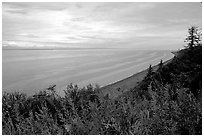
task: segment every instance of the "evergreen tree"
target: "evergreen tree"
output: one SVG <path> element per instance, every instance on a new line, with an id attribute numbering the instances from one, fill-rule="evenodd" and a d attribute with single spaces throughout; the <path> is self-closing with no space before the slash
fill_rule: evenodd
<path id="1" fill-rule="evenodd" d="M 201 36 L 202 38 L 201 33 L 201 32 L 198 27 L 192 26 L 192 27 L 188 29 L 188 35 L 185 40 L 186 44 L 186 47 L 191 49 L 196 46 L 200 45 L 201 41 Z"/>
<path id="2" fill-rule="evenodd" d="M 147 77 L 151 76 L 153 72 L 152 66 L 150 65 L 148 69 Z"/>
<path id="3" fill-rule="evenodd" d="M 163 61 L 161 60 L 159 64 L 159 69 L 160 71 L 163 66 Z"/>

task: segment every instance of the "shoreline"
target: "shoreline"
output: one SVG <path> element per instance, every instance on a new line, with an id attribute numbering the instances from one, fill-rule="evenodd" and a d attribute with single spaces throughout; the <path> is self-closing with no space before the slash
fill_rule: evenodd
<path id="1" fill-rule="evenodd" d="M 146 75 L 148 69 L 148 65 L 147 68 L 140 69 L 139 71 L 135 71 L 127 72 L 131 75 L 127 75 L 123 77 L 122 77 L 119 72 L 116 77 L 115 75 L 115 81 L 109 82 L 107 82 L 111 80 L 109 79 L 106 80 L 107 84 L 106 84 L 99 86 L 99 88 L 102 94 L 100 95 L 104 96 L 107 94 L 108 94 L 112 97 L 110 98 L 114 98 L 123 93 L 135 87 L 139 82 L 143 80 L 143 79 Z M 62 87 L 58 87 L 60 86 L 56 83 L 57 87 L 56 90 L 58 94 L 62 96 L 64 95 L 63 92 L 66 88 L 67 85 Z M 164 64 L 169 61 L 176 55 L 173 53 L 175 52 L 170 52 L 172 56 L 172 53 L 174 56 L 168 57 L 166 61 L 164 58 Z M 160 63 L 158 62 L 160 61 L 156 62 L 158 61 L 154 62 L 152 66 L 153 70 L 154 71 L 155 71 L 157 66 Z M 40 90 L 34 90 L 34 91 L 30 93 L 30 95 L 34 95 L 32 94 L 35 93 L 39 91 L 45 90 L 48 88 L 44 88 Z M 29 92 L 24 92 L 24 90 L 20 90 L 18 91 L 23 91 L 23 93 L 29 94 Z M 86 86 L 79 87 L 81 88 L 85 87 L 89 84 L 84 85 Z M 51 85 L 55 85 L 56 84 L 49 84 Z M 101 85 L 96 83 L 95 83 L 97 85 Z M 117 76 L 121 76 L 120 78 Z M 94 85 L 93 82 L 92 85 Z M 105 80 L 107 79 L 102 79 Z M 19 90 L 14 90 L 17 91 Z M 159 61 L 159 57 L 158 59 Z M 48 85 L 47 87 L 49 87 Z"/>
<path id="2" fill-rule="evenodd" d="M 100 87 L 100 91 L 103 97 L 104 96 L 106 95 L 109 94 L 109 98 L 113 99 L 118 97 L 120 95 L 127 91 L 128 91 L 138 85 L 139 82 L 143 80 L 146 75 L 148 71 L 148 68 L 145 69 L 130 76 L 120 80 L 114 82 L 109 84 L 102 87 Z M 165 65 L 171 61 L 174 57 L 175 56 L 177 56 L 172 52 L 171 51 L 172 55 L 173 53 L 174 55 L 171 59 L 167 60 L 164 62 L 162 63 Z M 152 67 L 153 71 L 156 71 L 158 69 L 158 65 L 159 63 L 153 66 Z"/>

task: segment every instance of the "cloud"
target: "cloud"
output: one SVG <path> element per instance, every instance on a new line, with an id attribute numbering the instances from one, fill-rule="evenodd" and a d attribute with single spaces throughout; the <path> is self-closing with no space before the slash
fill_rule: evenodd
<path id="1" fill-rule="evenodd" d="M 57 46 L 95 47 L 117 47 L 122 48 L 126 47 L 131 48 L 138 48 L 142 45 L 148 49 L 168 49 L 171 42 L 177 45 L 172 48 L 183 47 L 182 43 L 188 27 L 192 25 L 201 26 L 202 20 L 202 7 L 200 3 L 129 3 L 131 2 L 123 3 L 116 2 L 112 3 L 33 3 L 20 2 L 16 3 L 8 2 L 10 3 L 3 3 L 2 14 L 3 36 L 4 46 L 9 45 L 13 42 L 18 46 L 53 46 L 53 45 Z"/>

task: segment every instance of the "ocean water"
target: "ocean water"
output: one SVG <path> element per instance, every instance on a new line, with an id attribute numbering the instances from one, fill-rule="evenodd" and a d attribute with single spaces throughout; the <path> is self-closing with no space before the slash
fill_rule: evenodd
<path id="1" fill-rule="evenodd" d="M 74 50 L 2 50 L 2 85 L 3 91 L 11 92 L 16 91 L 25 92 L 28 94 L 32 94 L 46 88 L 50 85 L 57 84 L 57 90 L 62 92 L 70 82 L 78 85 L 80 87 L 86 86 L 88 84 L 99 84 L 100 86 L 104 86 L 132 75 L 143 70 L 144 69 L 148 68 L 150 64 L 154 65 L 159 63 L 161 59 L 164 61 L 169 59 L 173 57 L 173 54 L 169 51 L 140 51 L 132 49 L 78 49 Z"/>

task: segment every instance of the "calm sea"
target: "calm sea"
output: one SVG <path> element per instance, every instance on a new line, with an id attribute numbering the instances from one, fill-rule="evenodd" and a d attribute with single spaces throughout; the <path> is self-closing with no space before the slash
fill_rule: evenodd
<path id="1" fill-rule="evenodd" d="M 139 51 L 131 49 L 80 49 L 75 50 L 3 50 L 2 63 L 2 83 L 3 91 L 11 92 L 16 91 L 25 92 L 29 94 L 32 94 L 38 91 L 46 88 L 50 85 L 56 84 L 59 91 L 62 91 L 70 83 L 78 84 L 81 87 L 86 85 L 90 83 L 94 84 L 98 84 L 102 86 L 109 84 L 127 77 L 142 70 L 147 68 L 150 64 L 154 65 L 159 63 L 161 59 L 164 61 L 169 59 L 173 57 L 170 51 Z"/>

